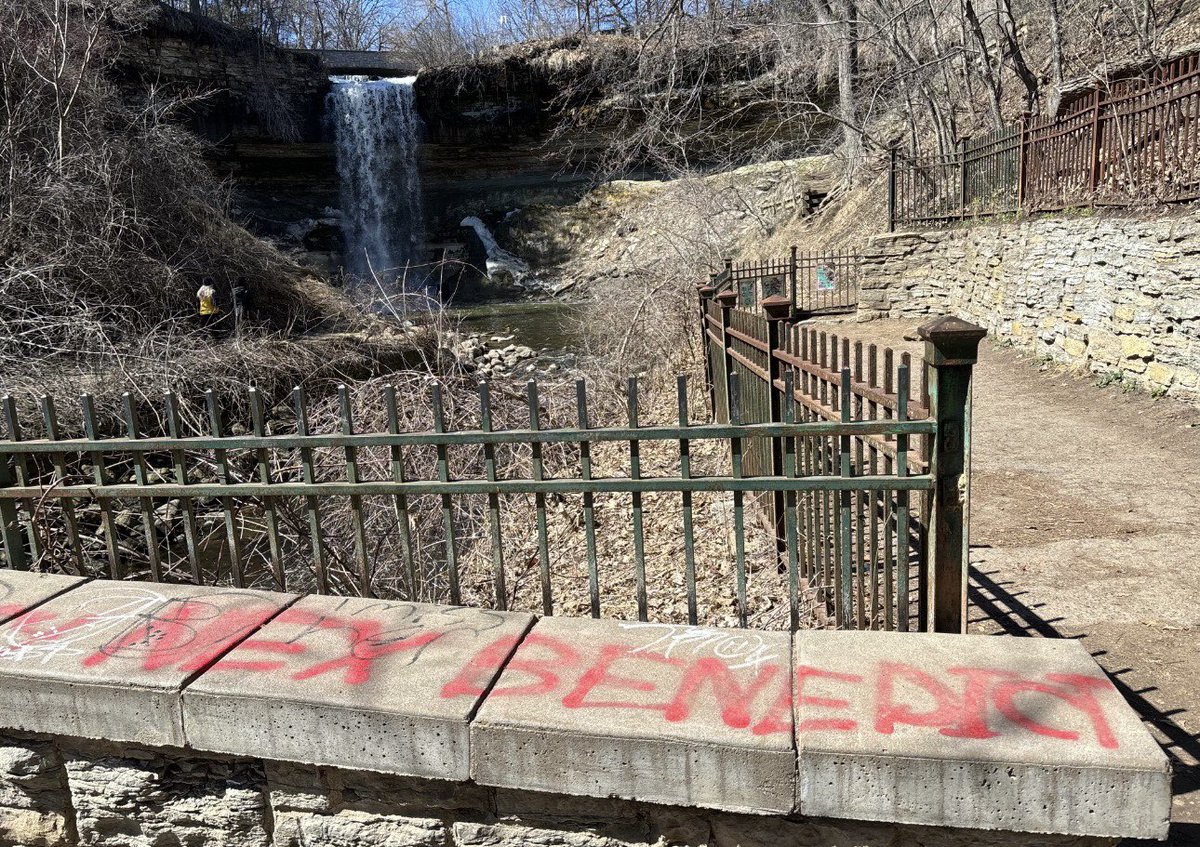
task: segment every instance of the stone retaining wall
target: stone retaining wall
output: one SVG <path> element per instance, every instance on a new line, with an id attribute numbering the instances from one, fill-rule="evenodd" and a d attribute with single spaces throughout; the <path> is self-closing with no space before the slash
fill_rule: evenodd
<path id="1" fill-rule="evenodd" d="M 1100 845 L 1124 836 L 1163 838 L 1170 804 L 1167 758 L 1086 651 L 1074 641 L 920 634 L 808 632 L 795 634 L 560 618 L 408 603 L 82 579 L 0 571 L 0 845 L 436 845 L 440 847 L 684 845 L 727 847 L 782 845 Z"/>
<path id="2" fill-rule="evenodd" d="M 985 326 L 993 336 L 1010 339 L 1063 363 L 1096 373 L 1130 380 L 1150 391 L 1200 401 L 1200 216 L 1193 212 L 1150 221 L 1116 217 L 1057 217 L 940 231 L 888 234 L 874 238 L 865 252 L 859 319 L 906 318 L 935 314 L 954 314 Z"/>

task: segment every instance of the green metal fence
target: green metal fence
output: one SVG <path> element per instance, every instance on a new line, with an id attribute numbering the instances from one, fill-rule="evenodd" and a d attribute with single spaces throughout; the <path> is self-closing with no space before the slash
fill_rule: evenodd
<path id="1" fill-rule="evenodd" d="M 635 380 L 626 389 L 627 424 L 594 427 L 585 385 L 577 383 L 573 426 L 549 425 L 536 382 L 526 388 L 527 426 L 495 427 L 491 386 L 480 385 L 473 427 L 448 427 L 441 386 L 432 386 L 433 429 L 406 433 L 394 389 L 379 396 L 389 425 L 382 431 L 358 431 L 348 391 L 341 390 L 339 423 L 318 433 L 310 428 L 305 397 L 297 390 L 288 426 L 268 417 L 260 396 L 250 391 L 248 421 L 225 422 L 214 396 L 208 394 L 207 434 L 182 436 L 178 401 L 170 394 L 161 399 L 152 428 L 141 424 L 147 410 L 125 395 L 124 437 L 101 437 L 91 397 L 80 400 L 84 438 L 61 438 L 57 411 L 47 398 L 35 412 L 3 399 L 6 436 L 0 443 L 0 525 L 8 567 L 63 570 L 87 575 L 400 597 L 559 613 L 616 614 L 683 623 L 720 622 L 724 609 L 737 625 L 770 625 L 755 603 L 777 608 L 776 626 L 827 625 L 814 602 L 840 625 L 879 625 L 842 612 L 846 594 L 832 589 L 858 570 L 848 546 L 824 548 L 820 562 L 802 546 L 803 501 L 843 499 L 850 492 L 877 492 L 891 503 L 904 492 L 929 492 L 935 479 L 899 464 L 892 473 L 870 472 L 862 465 L 812 467 L 807 444 L 834 439 L 887 438 L 905 456 L 909 439 L 934 433 L 934 422 L 896 419 L 872 421 L 799 421 L 791 400 L 776 421 L 693 423 L 685 380 L 677 386 L 678 419 L 667 425 L 645 425 Z M 787 502 L 779 536 L 742 505 L 747 494 Z M 726 515 L 731 543 L 728 561 L 712 552 L 712 529 L 697 528 L 711 514 Z M 784 456 L 782 465 L 755 465 L 756 443 Z M 721 373 L 735 397 L 742 388 L 739 375 Z M 655 541 L 654 573 L 647 574 L 649 540 Z M 563 599 L 586 595 L 577 608 Z"/>
<path id="2" fill-rule="evenodd" d="M 791 448 L 802 477 L 932 476 L 934 484 L 924 489 L 815 488 L 798 494 L 794 504 L 786 492 L 757 500 L 766 505 L 783 549 L 795 549 L 800 558 L 799 574 L 804 583 L 828 597 L 839 627 L 961 631 L 965 619 L 966 519 L 969 509 L 969 468 L 971 371 L 983 329 L 949 317 L 921 327 L 926 341 L 926 360 L 914 362 L 908 353 L 797 324 L 790 298 L 778 294 L 760 300 L 732 287 L 699 286 L 708 354 L 707 371 L 714 381 L 718 420 L 784 421 L 794 405 L 802 422 L 836 422 L 844 425 L 885 420 L 925 420 L 930 428 L 917 434 L 875 436 L 846 431 L 771 443 L 747 457 L 755 473 L 782 474 Z"/>
<path id="3" fill-rule="evenodd" d="M 727 258 L 723 271 L 712 275 L 711 284 L 717 291 L 731 291 L 743 307 L 752 308 L 771 297 L 790 299 L 793 317 L 837 314 L 853 312 L 857 305 L 861 273 L 861 255 L 850 252 L 820 252 L 800 251 L 794 246 L 786 258 L 735 262 Z"/>

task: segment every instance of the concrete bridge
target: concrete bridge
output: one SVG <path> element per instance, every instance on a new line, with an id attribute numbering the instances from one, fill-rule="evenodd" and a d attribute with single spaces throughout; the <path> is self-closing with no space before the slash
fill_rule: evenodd
<path id="1" fill-rule="evenodd" d="M 414 63 L 401 57 L 399 53 L 386 51 L 292 49 L 290 52 L 319 57 L 331 75 L 355 75 L 389 77 L 399 77 L 415 75 L 419 69 Z"/>

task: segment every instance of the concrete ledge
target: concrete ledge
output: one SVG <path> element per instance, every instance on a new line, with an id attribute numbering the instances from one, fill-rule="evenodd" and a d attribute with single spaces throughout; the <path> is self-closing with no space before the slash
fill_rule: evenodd
<path id="1" fill-rule="evenodd" d="M 479 689 L 468 696 L 441 697 L 442 688 L 459 674 L 463 659 L 492 644 L 502 644 L 505 659 L 534 621 L 531 615 L 417 604 L 310 596 L 298 601 L 212 666 L 184 695 L 184 719 L 188 743 L 198 749 L 290 761 L 463 781 L 469 778 L 469 720 L 500 667 L 479 681 Z"/>
<path id="2" fill-rule="evenodd" d="M 61 594 L 86 582 L 86 578 L 0 569 L 0 623 L 4 623 Z M 0 642 L 0 652 L 5 650 L 4 644 Z"/>
<path id="3" fill-rule="evenodd" d="M 0 572 L 6 621 L 0 621 L 0 729 L 173 747 L 279 762 L 390 774 L 555 796 L 616 798 L 729 813 L 831 819 L 994 832 L 1000 840 L 1031 832 L 1094 838 L 1164 838 L 1170 806 L 1169 770 L 1165 755 L 1084 648 L 1072 641 L 866 632 L 780 633 L 534 616 L 408 603 L 80 579 Z"/>
<path id="4" fill-rule="evenodd" d="M 541 619 L 507 665 L 472 725 L 472 775 L 480 784 L 604 797 L 618 797 L 744 812 L 787 813 L 794 807 L 795 758 L 791 728 L 790 640 L 786 634 L 558 618 Z"/>
<path id="5" fill-rule="evenodd" d="M 0 677 L 0 710 L 5 728 L 92 738 L 181 746 L 184 742 L 180 701 L 181 689 L 225 652 L 293 600 L 289 597 L 261 592 L 174 585 L 97 581 L 78 586 L 16 617 L 0 628 Z"/>
<path id="6" fill-rule="evenodd" d="M 1082 835 L 1165 838 L 1170 810 L 1170 776 L 1166 758 L 1132 710 L 1079 643 L 1067 640 L 923 634 L 810 632 L 796 635 L 796 721 L 800 768 L 800 812 L 809 815 L 905 823 Z"/>

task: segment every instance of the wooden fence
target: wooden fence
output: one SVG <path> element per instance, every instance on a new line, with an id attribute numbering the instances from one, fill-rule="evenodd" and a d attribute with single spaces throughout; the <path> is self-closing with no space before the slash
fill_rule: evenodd
<path id="1" fill-rule="evenodd" d="M 784 548 L 797 551 L 800 578 L 828 592 L 840 627 L 901 629 L 954 629 L 961 622 L 962 598 L 952 586 L 965 587 L 965 552 L 950 549 L 965 541 L 962 526 L 944 510 L 934 509 L 939 492 L 959 499 L 959 477 L 969 473 L 969 461 L 937 461 L 938 427 L 920 435 L 825 437 L 788 441 L 747 440 L 743 468 L 748 476 L 796 472 L 803 476 L 869 477 L 879 472 L 888 475 L 931 474 L 942 483 L 924 491 L 871 491 L 850 487 L 830 495 L 763 492 L 757 500 L 769 511 Z M 870 422 L 922 420 L 947 426 L 969 457 L 969 380 L 981 329 L 950 318 L 921 328 L 934 355 L 933 366 L 892 349 L 796 324 L 787 298 L 777 294 L 743 303 L 734 289 L 700 288 L 707 367 L 716 419 L 734 421 Z M 970 507 L 958 499 L 958 520 Z M 937 407 L 939 377 L 944 389 Z"/>
<path id="2" fill-rule="evenodd" d="M 1051 211 L 1090 205 L 1127 206 L 1147 202 L 1179 202 L 1200 199 L 1200 53 L 1176 59 L 1144 78 L 1124 80 L 1074 100 L 1064 116 L 1029 120 L 963 143 L 949 156 L 902 157 L 893 149 L 889 172 L 889 226 L 921 226 L 996 215 Z"/>

